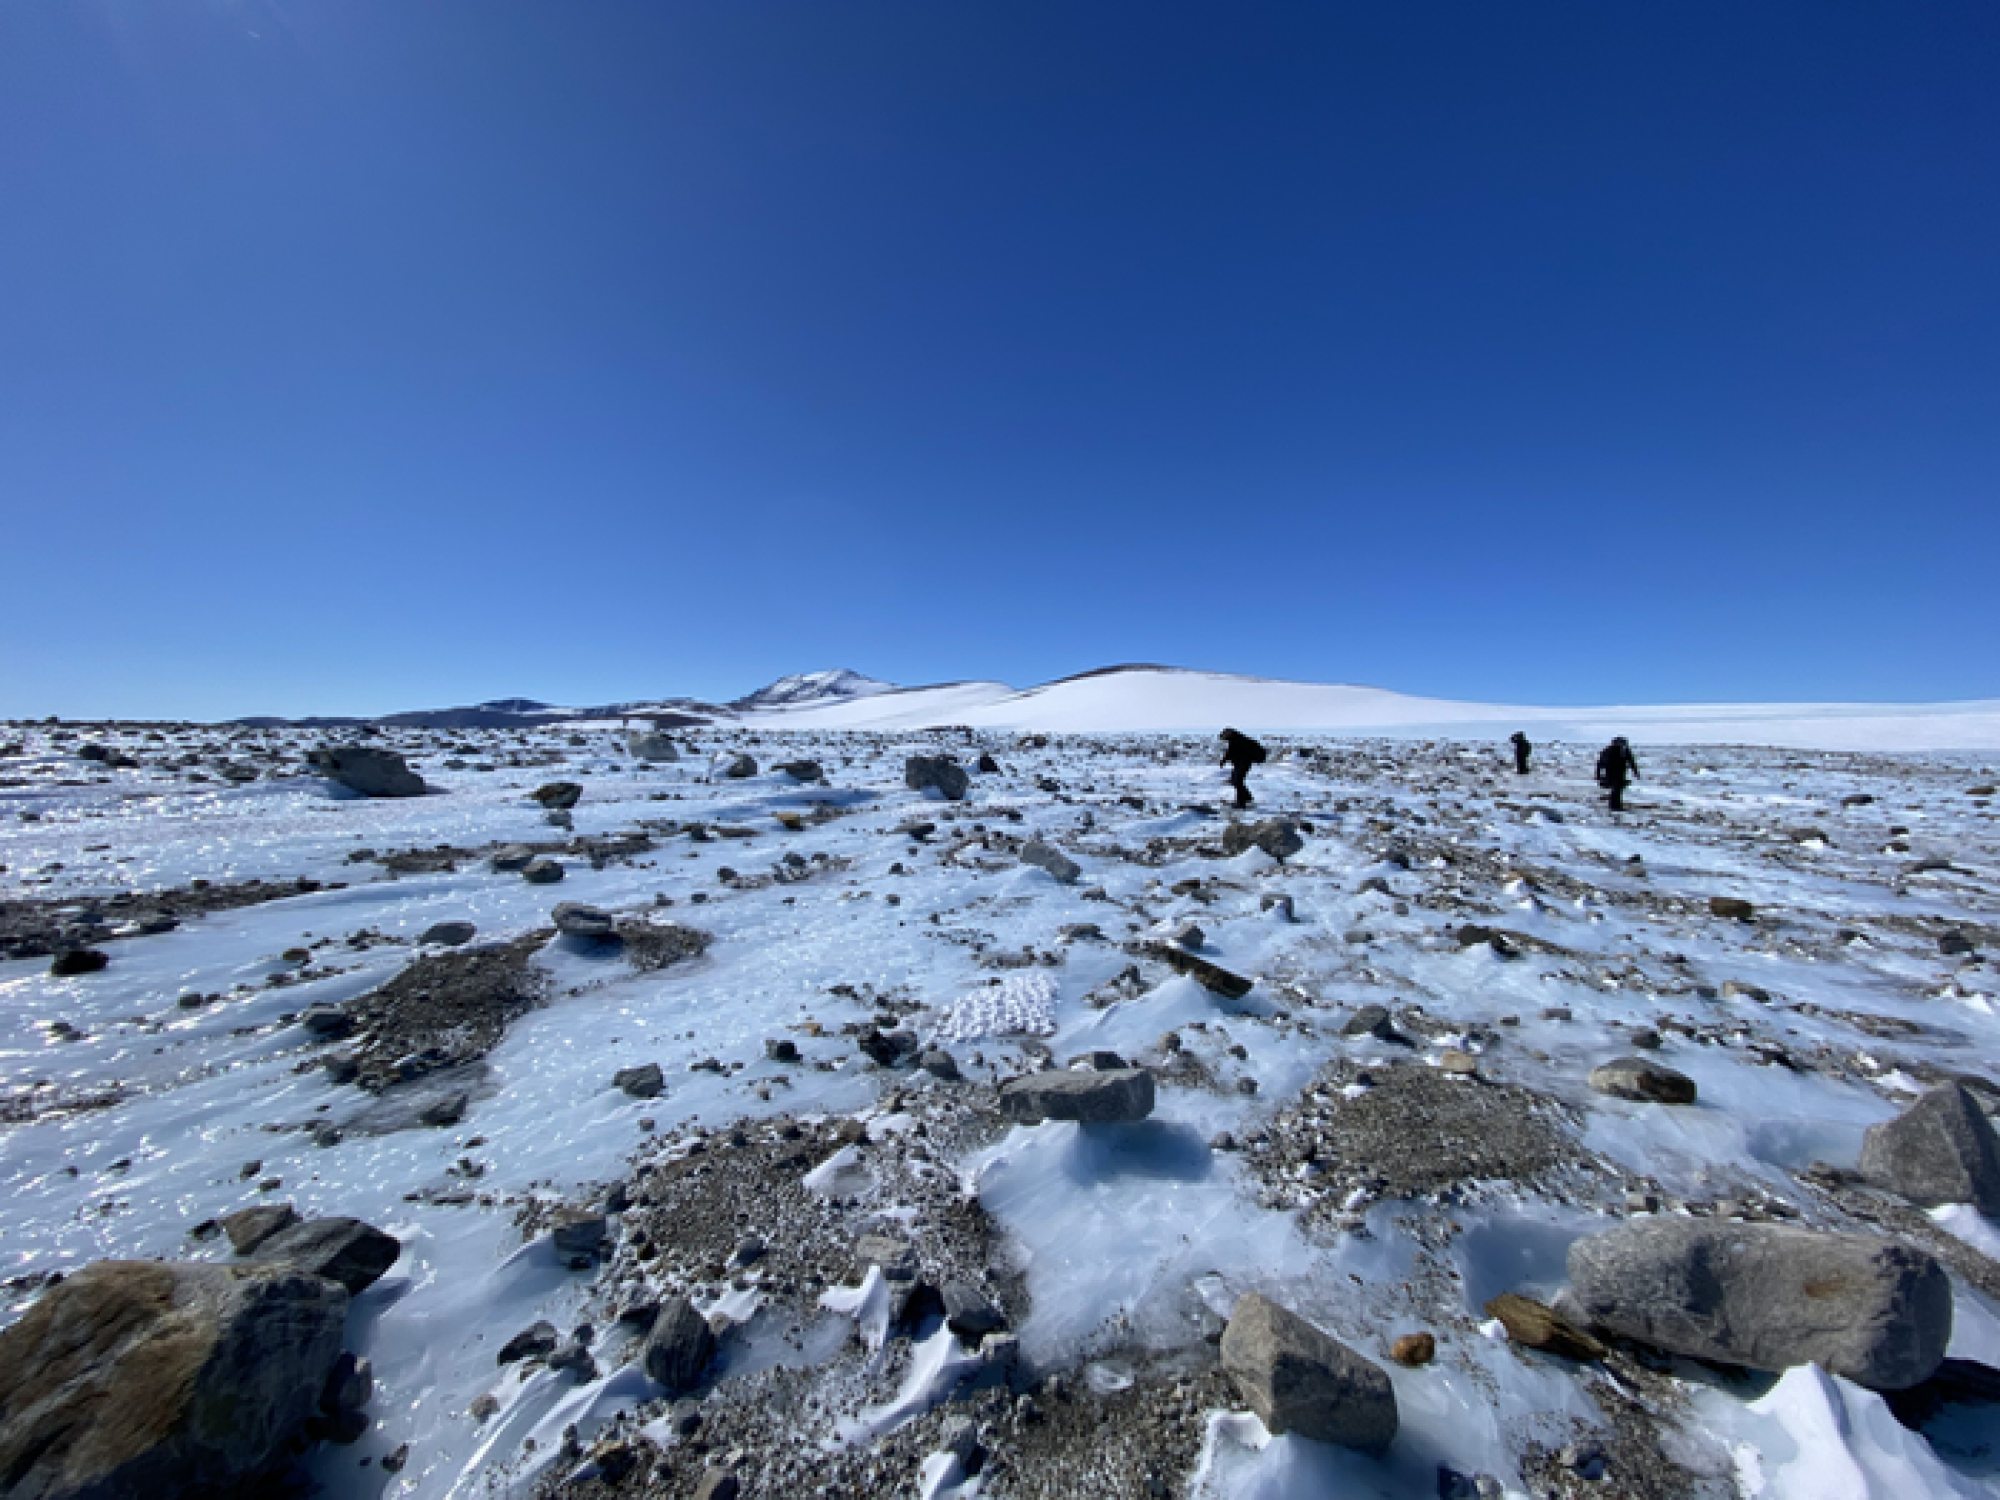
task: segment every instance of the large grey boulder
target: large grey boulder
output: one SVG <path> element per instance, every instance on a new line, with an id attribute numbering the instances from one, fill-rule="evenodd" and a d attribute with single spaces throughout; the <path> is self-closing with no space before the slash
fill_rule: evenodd
<path id="1" fill-rule="evenodd" d="M 685 1297 L 673 1297 L 660 1307 L 643 1347 L 642 1359 L 647 1375 L 673 1396 L 695 1388 L 714 1353 L 714 1337 L 707 1321 Z"/>
<path id="2" fill-rule="evenodd" d="M 666 733 L 656 732 L 633 732 L 627 736 L 627 750 L 636 759 L 648 762 L 676 762 L 680 757 L 678 749 Z"/>
<path id="3" fill-rule="evenodd" d="M 937 790 L 945 800 L 962 801 L 969 789 L 970 779 L 964 768 L 948 756 L 911 756 L 906 759 L 905 774 L 906 786 L 915 791 Z"/>
<path id="4" fill-rule="evenodd" d="M 306 1220 L 278 1232 L 261 1241 L 251 1258 L 254 1263 L 280 1264 L 339 1283 L 351 1294 L 357 1294 L 380 1278 L 400 1256 L 400 1241 L 360 1220 L 347 1217 L 328 1217 Z"/>
<path id="5" fill-rule="evenodd" d="M 307 761 L 312 769 L 347 788 L 369 797 L 404 797 L 422 795 L 429 789 L 423 778 L 411 770 L 400 754 L 379 748 L 359 746 L 333 746 L 308 752 Z"/>
<path id="6" fill-rule="evenodd" d="M 1281 861 L 1304 849 L 1304 841 L 1294 821 L 1286 818 L 1271 818 L 1253 823 L 1232 822 L 1224 831 L 1222 843 L 1225 856 L 1236 857 L 1255 847 Z"/>
<path id="7" fill-rule="evenodd" d="M 1865 1133 L 1859 1168 L 1866 1181 L 1924 1207 L 1961 1202 L 1971 1203 L 1987 1216 L 2000 1219 L 2000 1140 L 1974 1098 L 1962 1085 L 1952 1083 L 1933 1088 L 1896 1119 L 1870 1127 Z"/>
<path id="8" fill-rule="evenodd" d="M 1928 1378 L 1943 1358 L 1952 1328 L 1952 1296 L 1948 1276 L 1935 1259 L 1923 1251 L 1874 1236 L 1836 1233 L 1779 1225 L 1660 1218 L 1634 1221 L 1572 1243 L 1566 1264 L 1578 1308 L 1591 1324 L 1677 1354 L 1772 1371 L 1810 1362 L 1875 1390 L 1900 1390 Z"/>
<path id="9" fill-rule="evenodd" d="M 252 1268 L 199 1263 L 104 1261 L 90 1264 L 50 1290 L 0 1337 L 0 1483 L 11 1500 L 108 1500 L 124 1496 L 177 1500 L 241 1493 L 285 1463 L 294 1440 L 314 1414 L 341 1346 L 349 1295 L 335 1283 L 281 1267 Z"/>
<path id="10" fill-rule="evenodd" d="M 1400 1423 L 1393 1387 L 1385 1372 L 1310 1323 L 1254 1291 L 1239 1298 L 1220 1343 L 1221 1365 L 1272 1435 L 1294 1432 L 1309 1439 L 1379 1453 L 1393 1442 Z"/>
<path id="11" fill-rule="evenodd" d="M 1019 857 L 1022 863 L 1042 869 L 1060 883 L 1067 884 L 1074 883 L 1081 875 L 1081 867 L 1061 850 L 1037 837 L 1029 840 L 1020 848 Z"/>
<path id="12" fill-rule="evenodd" d="M 1144 1067 L 1104 1071 L 1048 1071 L 1031 1074 L 1003 1084 L 998 1095 L 1003 1116 L 1015 1122 L 1033 1126 L 1050 1120 L 1095 1124 L 1136 1122 L 1149 1117 L 1155 1104 L 1153 1075 Z"/>
<path id="13" fill-rule="evenodd" d="M 1683 1105 L 1694 1104 L 1698 1088 L 1693 1080 L 1677 1071 L 1638 1057 L 1625 1056 L 1606 1063 L 1591 1071 L 1588 1081 L 1591 1089 L 1608 1096 L 1631 1101 Z"/>

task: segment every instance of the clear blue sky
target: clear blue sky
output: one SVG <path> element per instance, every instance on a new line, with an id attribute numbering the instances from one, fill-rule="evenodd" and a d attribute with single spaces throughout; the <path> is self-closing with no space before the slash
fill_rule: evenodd
<path id="1" fill-rule="evenodd" d="M 2000 696 L 2000 7 L 1993 4 L 1172 4 L 703 0 L 4 0 L 0 48 L 0 715 L 395 711 L 520 693 L 567 702 L 742 691 L 784 672 L 841 664 L 901 682 L 989 676 L 1022 683 L 1134 659 L 1516 702 Z"/>

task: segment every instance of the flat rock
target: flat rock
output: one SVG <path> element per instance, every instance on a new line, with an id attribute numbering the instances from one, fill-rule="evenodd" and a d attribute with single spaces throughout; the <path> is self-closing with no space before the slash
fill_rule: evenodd
<path id="1" fill-rule="evenodd" d="M 1254 986 L 1254 980 L 1248 979 L 1172 944 L 1159 944 L 1153 950 L 1156 955 L 1182 974 L 1195 979 L 1210 991 L 1230 999 L 1239 999 L 1248 994 Z"/>
<path id="2" fill-rule="evenodd" d="M 1312 1440 L 1378 1453 L 1391 1446 L 1400 1423 L 1393 1387 L 1381 1369 L 1302 1318 L 1253 1291 L 1238 1299 L 1220 1343 L 1221 1365 L 1272 1435 L 1295 1433 Z"/>
<path id="3" fill-rule="evenodd" d="M 275 1234 L 261 1244 L 251 1258 L 254 1263 L 281 1264 L 339 1283 L 351 1294 L 357 1294 L 380 1278 L 400 1256 L 400 1241 L 356 1218 L 330 1217 L 303 1221 Z"/>
<path id="4" fill-rule="evenodd" d="M 306 758 L 311 769 L 347 788 L 368 797 L 386 798 L 422 795 L 429 789 L 422 777 L 411 770 L 400 754 L 380 748 L 350 745 L 327 747 L 310 752 Z"/>
<path id="5" fill-rule="evenodd" d="M 1574 1241 L 1567 1255 L 1568 1274 L 1579 1309 L 1592 1325 L 1677 1354 L 1774 1372 L 1810 1362 L 1874 1390 L 1897 1390 L 1925 1380 L 1942 1361 L 1952 1328 L 1952 1292 L 1945 1270 L 1927 1253 L 1886 1239 L 1786 1226 L 1653 1217 Z"/>
<path id="6" fill-rule="evenodd" d="M 595 941 L 601 941 L 615 937 L 617 933 L 616 921 L 611 914 L 593 906 L 582 903 L 566 901 L 555 905 L 550 916 L 559 933 L 567 937 Z"/>
<path id="7" fill-rule="evenodd" d="M 473 939 L 477 931 L 476 925 L 470 921 L 458 920 L 449 920 L 434 924 L 425 931 L 419 939 L 420 943 L 455 947 L 464 945 Z"/>
<path id="8" fill-rule="evenodd" d="M 663 1073 L 659 1064 L 651 1062 L 634 1067 L 616 1070 L 613 1081 L 615 1086 L 631 1097 L 645 1099 L 656 1097 L 662 1092 L 664 1085 Z"/>
<path id="9" fill-rule="evenodd" d="M 1095 1124 L 1135 1122 L 1149 1117 L 1155 1104 L 1153 1075 L 1144 1067 L 1105 1071 L 1046 1071 L 1011 1080 L 1000 1088 L 999 1099 L 1003 1116 L 1018 1123 L 1033 1125 L 1053 1120 Z"/>
<path id="10" fill-rule="evenodd" d="M 342 1344 L 349 1294 L 326 1279 L 285 1268 L 104 1260 L 87 1265 L 51 1289 L 0 1335 L 0 1471 L 7 1495 L 42 1500 L 107 1500 L 132 1495 L 167 1500 L 242 1493 L 289 1461 L 295 1439 L 315 1413 Z"/>
<path id="11" fill-rule="evenodd" d="M 1865 1132 L 1859 1167 L 1862 1178 L 1919 1206 L 1934 1207 L 1950 1203 L 1970 1203 L 1989 1218 L 2000 1219 L 2000 1142 L 1980 1106 L 1961 1084 L 1951 1083 L 1931 1089 L 1897 1118 L 1871 1127 Z"/>
<path id="12" fill-rule="evenodd" d="M 1590 1073 L 1588 1081 L 1591 1089 L 1608 1096 L 1632 1101 L 1682 1105 L 1694 1104 L 1698 1093 L 1694 1081 L 1683 1074 L 1643 1058 L 1627 1056 L 1615 1059 L 1596 1068 Z"/>

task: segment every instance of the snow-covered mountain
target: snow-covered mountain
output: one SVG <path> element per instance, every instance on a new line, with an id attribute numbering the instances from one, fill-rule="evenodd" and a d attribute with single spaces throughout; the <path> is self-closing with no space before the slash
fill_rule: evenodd
<path id="1" fill-rule="evenodd" d="M 782 677 L 766 686 L 733 702 L 730 707 L 740 710 L 756 710 L 868 697 L 894 691 L 894 686 L 843 667 Z"/>

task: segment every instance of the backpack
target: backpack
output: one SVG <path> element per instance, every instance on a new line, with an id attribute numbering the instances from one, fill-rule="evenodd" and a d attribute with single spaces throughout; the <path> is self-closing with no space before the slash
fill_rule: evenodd
<path id="1" fill-rule="evenodd" d="M 1246 736 L 1243 740 L 1244 747 L 1248 752 L 1251 764 L 1264 764 L 1268 759 L 1268 753 L 1264 746 L 1259 742 Z"/>

